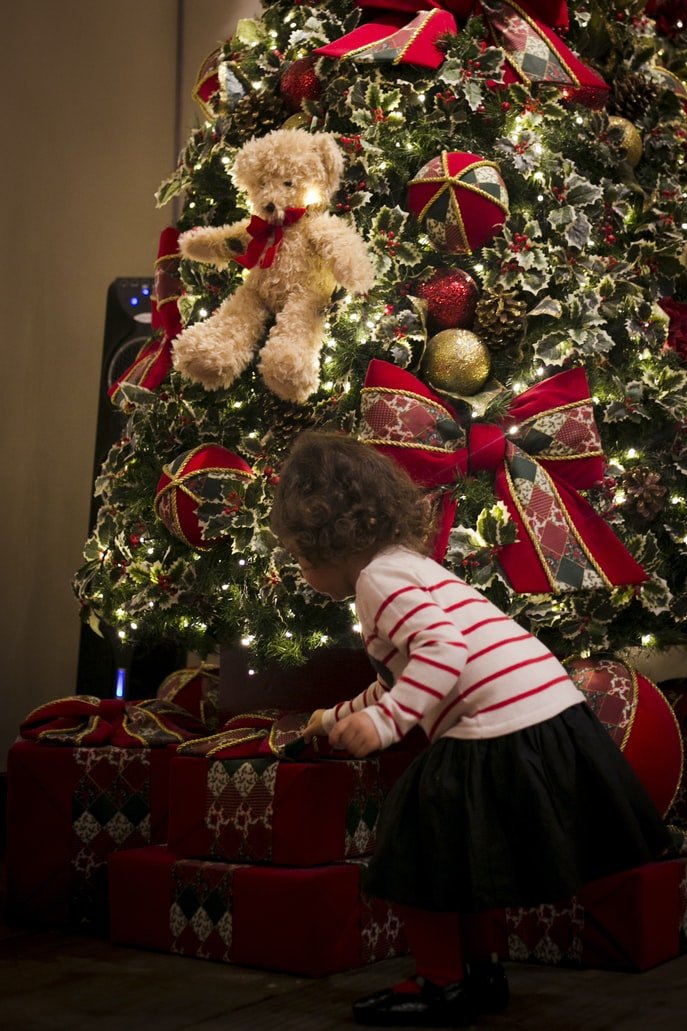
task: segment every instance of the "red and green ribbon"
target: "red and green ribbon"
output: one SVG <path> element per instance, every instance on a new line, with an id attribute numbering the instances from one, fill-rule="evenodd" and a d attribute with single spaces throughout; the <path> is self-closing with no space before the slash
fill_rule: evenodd
<path id="1" fill-rule="evenodd" d="M 461 426 L 454 410 L 412 374 L 389 363 L 373 359 L 368 368 L 361 401 L 361 438 L 401 464 L 415 481 L 429 491 L 450 487 L 459 479 L 487 469 L 494 475 L 496 495 L 505 505 L 519 533 L 516 542 L 500 547 L 498 560 L 513 589 L 520 593 L 551 593 L 643 583 L 648 577 L 605 521 L 578 492 L 602 481 L 604 459 L 585 372 L 581 367 L 566 370 L 529 388 L 512 401 L 507 414 L 499 424 L 473 422 L 468 428 Z M 436 543 L 435 558 L 443 560 L 457 508 L 452 492 L 444 489 L 442 525 Z"/>

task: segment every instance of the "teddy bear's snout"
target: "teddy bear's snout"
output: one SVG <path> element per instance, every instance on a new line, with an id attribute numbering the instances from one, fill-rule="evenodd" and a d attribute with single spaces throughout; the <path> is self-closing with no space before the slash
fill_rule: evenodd
<path id="1" fill-rule="evenodd" d="M 271 201 L 264 205 L 264 209 L 267 213 L 272 214 L 276 209 L 276 205 Z"/>

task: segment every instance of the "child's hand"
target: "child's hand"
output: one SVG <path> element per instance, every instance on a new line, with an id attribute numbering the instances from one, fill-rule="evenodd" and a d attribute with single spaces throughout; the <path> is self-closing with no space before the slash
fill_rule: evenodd
<path id="1" fill-rule="evenodd" d="M 326 710 L 317 708 L 311 715 L 302 735 L 304 740 L 309 743 L 314 736 L 326 736 L 326 732 L 322 725 L 322 716 Z"/>
<path id="2" fill-rule="evenodd" d="M 357 758 L 361 758 L 381 748 L 381 740 L 372 720 L 365 712 L 361 711 L 350 714 L 336 724 L 329 735 L 329 743 L 336 748 L 345 748 Z"/>

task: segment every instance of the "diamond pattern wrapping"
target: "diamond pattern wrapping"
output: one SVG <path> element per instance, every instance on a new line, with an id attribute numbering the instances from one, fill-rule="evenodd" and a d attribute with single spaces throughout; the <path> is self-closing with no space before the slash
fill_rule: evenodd
<path id="1" fill-rule="evenodd" d="M 681 952 L 687 902 L 684 890 L 687 867 L 687 859 L 675 859 L 650 864 L 597 880 L 584 886 L 575 897 L 555 904 L 529 908 L 510 908 L 491 912 L 502 956 L 511 961 L 631 971 L 643 971 L 676 957 Z"/>
<path id="2" fill-rule="evenodd" d="M 374 849 L 377 820 L 384 795 L 412 758 L 411 752 L 389 752 L 370 760 L 326 760 L 319 762 L 289 762 L 270 757 L 223 759 L 176 755 L 172 759 L 170 777 L 170 814 L 168 844 L 180 856 L 307 867 L 370 854 Z"/>
<path id="3" fill-rule="evenodd" d="M 23 741 L 13 744 L 8 756 L 7 916 L 14 922 L 52 923 L 84 927 L 101 932 L 107 928 L 107 858 L 115 850 L 138 847 L 166 839 L 170 751 L 165 749 L 83 748 L 51 748 Z"/>
<path id="4" fill-rule="evenodd" d="M 156 846 L 112 854 L 110 862 L 111 939 L 116 943 L 307 976 L 320 977 L 407 952 L 401 921 L 386 903 L 366 898 L 361 890 L 361 862 L 352 862 L 301 869 L 232 864 L 180 858 L 165 847 Z"/>

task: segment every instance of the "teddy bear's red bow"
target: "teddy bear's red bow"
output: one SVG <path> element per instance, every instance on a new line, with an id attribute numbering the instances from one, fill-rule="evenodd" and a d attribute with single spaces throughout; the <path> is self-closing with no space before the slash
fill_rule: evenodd
<path id="1" fill-rule="evenodd" d="M 602 480 L 604 460 L 584 369 L 568 369 L 526 390 L 512 401 L 507 415 L 500 424 L 474 423 L 467 429 L 460 425 L 455 412 L 413 375 L 386 362 L 373 359 L 368 368 L 361 404 L 361 438 L 401 464 L 415 481 L 430 490 L 451 485 L 459 478 L 485 469 L 494 473 L 496 495 L 502 500 L 518 529 L 518 540 L 500 549 L 498 559 L 513 588 L 520 593 L 549 593 L 641 583 L 647 579 L 646 573 L 589 503 L 577 492 Z M 444 520 L 435 556 L 441 562 L 457 507 L 451 493 L 445 490 Z"/>
<path id="2" fill-rule="evenodd" d="M 257 264 L 261 268 L 267 268 L 271 266 L 282 243 L 284 234 L 284 227 L 294 224 L 305 214 L 307 208 L 286 208 L 282 222 L 278 223 L 269 222 L 254 214 L 247 228 L 248 233 L 252 239 L 246 251 L 235 259 L 240 264 L 246 268 L 254 268 Z"/>

